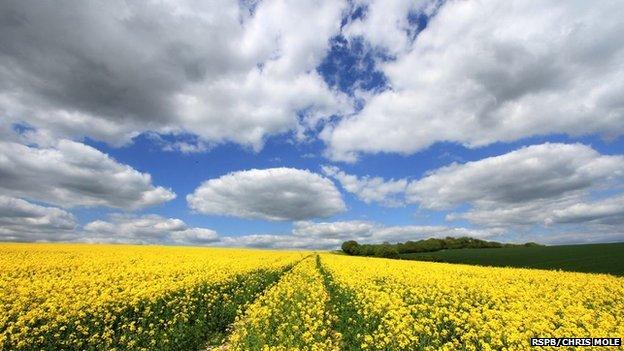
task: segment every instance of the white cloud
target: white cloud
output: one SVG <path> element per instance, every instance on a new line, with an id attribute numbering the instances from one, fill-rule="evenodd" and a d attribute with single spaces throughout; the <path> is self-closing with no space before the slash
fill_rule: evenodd
<path id="1" fill-rule="evenodd" d="M 476 206 L 473 204 L 471 208 L 464 212 L 455 212 L 447 214 L 445 218 L 447 221 L 462 220 L 467 220 L 474 224 L 488 226 L 495 226 L 504 227 L 517 226 L 545 225 L 550 223 L 548 219 L 552 214 L 553 210 L 570 206 L 581 200 L 577 194 L 569 197 L 554 198 L 517 203 L 493 203 L 486 205 Z"/>
<path id="2" fill-rule="evenodd" d="M 386 226 L 379 223 L 354 220 L 354 221 L 321 222 L 301 221 L 295 223 L 292 233 L 280 235 L 272 234 L 263 234 L 222 237 L 218 245 L 233 246 L 243 246 L 267 248 L 330 249 L 337 249 L 344 241 L 355 240 L 361 243 L 402 242 L 410 240 L 417 240 L 435 237 L 441 238 L 449 236 L 457 237 L 466 236 L 485 238 L 501 234 L 505 231 L 496 228 L 484 229 L 471 229 L 458 227 L 438 226 L 418 226 L 414 225 L 402 226 Z"/>
<path id="3" fill-rule="evenodd" d="M 304 237 L 299 237 L 291 235 L 267 234 L 252 234 L 254 235 L 233 236 L 223 237 L 220 242 L 219 245 L 230 247 L 246 247 L 261 248 L 284 249 L 334 249 L 339 247 L 342 242 L 340 239 L 320 239 Z"/>
<path id="4" fill-rule="evenodd" d="M 466 202 L 473 203 L 478 206 L 494 207 L 503 204 L 527 203 L 544 199 L 558 199 L 597 187 L 617 178 L 624 176 L 624 156 L 614 156 L 602 155 L 588 146 L 580 144 L 553 144 L 547 143 L 522 148 L 506 154 L 463 164 L 455 164 L 435 170 L 425 177 L 409 184 L 407 191 L 408 200 L 430 209 L 442 209 L 451 208 Z"/>
<path id="5" fill-rule="evenodd" d="M 570 223 L 593 222 L 607 224 L 624 225 L 624 195 L 619 195 L 587 203 L 578 203 L 559 209 L 554 210 L 551 217 L 545 220 L 548 223 Z"/>
<path id="6" fill-rule="evenodd" d="M 469 207 L 466 211 L 447 214 L 446 220 L 467 220 L 474 224 L 490 227 L 515 227 L 517 231 L 548 230 L 542 236 L 542 242 L 552 235 L 560 237 L 562 232 L 601 231 L 606 236 L 618 234 L 624 218 L 624 202 L 621 194 L 621 186 L 624 179 L 624 156 L 601 155 L 590 147 L 580 144 L 543 144 L 523 148 L 506 154 L 463 164 L 455 164 L 435 170 L 425 177 L 409 184 L 407 192 L 408 200 L 425 208 L 440 210 L 456 208 L 465 204 Z"/>
<path id="7" fill-rule="evenodd" d="M 558 233 L 557 237 L 563 235 L 563 233 L 584 230 L 590 232 L 603 232 L 603 234 L 624 234 L 621 229 L 624 222 L 624 197 L 620 195 L 613 196 L 598 200 L 592 200 L 576 195 L 572 196 L 514 204 L 499 204 L 495 207 L 475 207 L 463 213 L 452 213 L 446 216 L 446 220 L 453 220 L 464 219 L 479 225 L 504 227 L 517 226 L 538 226 Z M 544 236 L 541 240 L 548 240 L 549 234 Z"/>
<path id="8" fill-rule="evenodd" d="M 570 230 L 572 225 L 583 226 L 574 230 L 601 230 L 605 236 L 619 233 L 618 227 L 624 219 L 624 202 L 620 194 L 624 178 L 624 155 L 602 155 L 590 147 L 582 144 L 568 144 L 547 143 L 522 148 L 502 155 L 464 163 L 456 163 L 431 171 L 421 179 L 410 181 L 406 179 L 387 180 L 377 177 L 348 175 L 335 167 L 325 167 L 324 172 L 338 179 L 346 190 L 355 194 L 366 203 L 377 202 L 387 206 L 394 204 L 417 204 L 420 208 L 441 211 L 462 208 L 461 212 L 447 213 L 446 221 L 464 220 L 489 228 L 514 228 L 519 232 L 531 231 L 534 226 L 554 232 L 544 234 L 543 241 L 551 235 L 561 236 L 561 231 Z"/>
<path id="9" fill-rule="evenodd" d="M 255 218 L 271 220 L 301 220 L 318 217 L 329 217 L 345 210 L 345 206 L 340 193 L 330 180 L 310 171 L 291 168 L 272 168 L 260 170 L 255 169 L 230 173 L 221 177 L 205 181 L 191 194 L 187 196 L 189 207 L 201 213 L 208 214 L 233 216 L 243 218 Z"/>
<path id="10" fill-rule="evenodd" d="M 412 225 L 410 226 L 392 226 L 380 228 L 373 236 L 369 242 L 376 243 L 385 241 L 392 242 L 403 242 L 409 240 L 416 240 L 425 239 L 433 237 L 441 238 L 449 236 L 456 237 L 468 236 L 475 238 L 488 238 L 505 233 L 504 229 L 497 228 L 477 229 L 473 229 L 460 227 L 438 226 L 422 226 Z"/>
<path id="11" fill-rule="evenodd" d="M 121 164 L 94 148 L 81 143 L 63 139 L 57 141 L 48 139 L 49 146 L 26 145 L 18 142 L 8 141 L 0 141 L 0 193 L 12 196 L 23 197 L 64 207 L 87 206 L 105 206 L 124 209 L 135 209 L 158 204 L 174 199 L 176 195 L 170 190 L 153 185 L 149 174 L 140 172 L 127 165 Z"/>
<path id="12" fill-rule="evenodd" d="M 368 204 L 374 202 L 378 202 L 387 206 L 399 206 L 405 202 L 401 198 L 405 192 L 408 182 L 406 179 L 392 180 L 385 180 L 380 177 L 368 177 L 370 176 L 359 177 L 345 173 L 335 166 L 323 166 L 322 169 L 325 174 L 338 180 L 343 188 L 347 191 L 356 195 L 361 200 Z"/>
<path id="13" fill-rule="evenodd" d="M 0 195 L 0 240 L 5 241 L 43 241 L 47 242 L 54 241 L 81 242 L 152 244 L 189 245 L 215 245 L 220 239 L 216 231 L 207 228 L 191 227 L 179 219 L 162 217 L 157 215 L 145 215 L 141 216 L 122 214 L 112 214 L 108 220 L 95 220 L 80 227 L 72 214 L 59 208 L 36 205 L 23 200 Z"/>
<path id="14" fill-rule="evenodd" d="M 593 227 L 588 230 L 569 230 L 564 232 L 552 233 L 548 235 L 544 235 L 531 237 L 527 237 L 526 241 L 538 241 L 541 243 L 552 245 L 586 244 L 599 243 L 624 242 L 624 231 L 620 230 L 614 231 L 611 226 L 607 231 L 601 231 L 599 228 Z"/>
<path id="15" fill-rule="evenodd" d="M 348 98 L 329 88 L 315 70 L 327 52 L 329 39 L 340 30 L 342 11 L 347 7 L 344 1 L 271 1 L 248 4 L 236 0 L 215 2 L 171 1 L 140 3 L 113 0 L 104 3 L 32 4 L 21 2 L 2 2 L 0 10 L 4 15 L 0 21 L 0 108 L 5 119 L 13 121 L 25 121 L 40 129 L 48 129 L 58 136 L 72 138 L 87 136 L 117 145 L 125 143 L 141 132 L 198 134 L 205 143 L 231 141 L 259 149 L 268 135 L 306 128 L 335 113 L 344 113 L 351 109 Z"/>
<path id="16" fill-rule="evenodd" d="M 346 25 L 344 29 L 343 34 L 349 38 L 355 38 L 362 37 L 375 49 L 387 50 L 389 54 L 396 55 L 404 52 L 409 49 L 410 43 L 410 34 L 416 34 L 408 19 L 409 14 L 421 11 L 430 14 L 433 10 L 435 2 L 406 0 L 386 0 L 382 1 L 356 1 L 355 3 L 364 9 L 364 16 L 353 21 Z"/>
<path id="17" fill-rule="evenodd" d="M 31 203 L 21 199 L 0 195 L 0 241 L 48 241 L 69 240 L 75 238 L 75 230 L 77 226 L 76 220 L 72 214 L 59 208 L 42 206 Z"/>
<path id="18" fill-rule="evenodd" d="M 84 226 L 84 234 L 81 241 L 104 242 L 135 243 L 182 244 L 193 244 L 197 245 L 206 244 L 213 244 L 219 240 L 218 234 L 212 229 L 188 227 L 182 220 L 173 218 L 166 218 L 156 215 L 132 216 L 118 214 L 112 215 L 109 221 L 97 220 L 89 223 Z"/>
<path id="19" fill-rule="evenodd" d="M 395 152 L 405 154 L 414 153 L 440 141 L 456 142 L 473 148 L 499 141 L 510 141 L 529 136 L 563 132 L 570 135 L 600 134 L 607 137 L 622 135 L 624 131 L 624 56 L 624 25 L 619 12 L 621 5 L 618 1 L 585 2 L 536 1 L 481 1 L 446 1 L 404 54 L 397 55 L 397 59 L 377 66 L 387 77 L 390 89 L 370 97 L 361 111 L 325 128 L 321 136 L 328 145 L 327 155 L 336 160 L 354 161 L 359 153 Z M 382 30 L 382 39 L 375 39 L 373 35 L 363 36 L 378 45 L 385 45 L 390 52 L 397 51 L 404 43 L 387 42 Z M 370 12 L 360 27 L 374 28 L 374 19 L 380 17 Z M 383 13 L 394 8 L 380 1 L 380 6 L 373 6 L 368 10 Z M 405 11 L 400 6 L 395 11 Z"/>
<path id="20" fill-rule="evenodd" d="M 320 222 L 303 221 L 295 222 L 292 234 L 297 237 L 301 238 L 306 237 L 316 239 L 340 239 L 349 240 L 353 238 L 362 238 L 372 236 L 373 232 L 379 225 L 372 222 L 354 220 L 354 221 Z"/>
<path id="21" fill-rule="evenodd" d="M 211 244 L 220 240 L 219 239 L 217 232 L 213 230 L 205 228 L 200 228 L 194 227 L 179 231 L 175 231 L 171 233 L 171 238 L 175 243 L 194 244 Z"/>

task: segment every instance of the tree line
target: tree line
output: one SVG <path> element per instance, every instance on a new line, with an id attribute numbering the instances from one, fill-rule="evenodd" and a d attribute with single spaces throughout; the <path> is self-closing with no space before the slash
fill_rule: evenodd
<path id="1" fill-rule="evenodd" d="M 430 252 L 448 249 L 479 248 L 499 248 L 522 247 L 533 247 L 541 245 L 534 242 L 530 242 L 522 244 L 501 243 L 499 242 L 482 240 L 469 237 L 461 237 L 457 238 L 451 237 L 447 237 L 441 239 L 435 238 L 392 244 L 385 242 L 381 244 L 360 244 L 353 240 L 347 241 L 342 244 L 341 248 L 343 252 L 349 255 L 382 257 L 387 258 L 399 258 L 401 254 L 413 253 Z"/>

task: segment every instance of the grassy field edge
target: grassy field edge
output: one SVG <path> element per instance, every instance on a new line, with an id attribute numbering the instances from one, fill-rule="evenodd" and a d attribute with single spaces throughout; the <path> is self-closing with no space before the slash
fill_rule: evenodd
<path id="1" fill-rule="evenodd" d="M 588 273 L 605 273 L 624 277 L 624 243 L 610 243 L 605 244 L 562 245 L 554 246 L 490 249 L 464 249 L 446 250 L 424 253 L 401 254 L 401 259 L 423 261 L 468 264 L 486 266 L 527 268 L 559 270 Z"/>

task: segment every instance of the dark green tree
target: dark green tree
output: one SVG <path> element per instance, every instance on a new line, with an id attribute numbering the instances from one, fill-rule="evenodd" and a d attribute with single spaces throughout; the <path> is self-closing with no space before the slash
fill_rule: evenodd
<path id="1" fill-rule="evenodd" d="M 343 252 L 349 255 L 357 255 L 358 250 L 360 245 L 355 241 L 353 240 L 349 240 L 351 241 L 347 241 L 342 244 L 341 248 Z"/>

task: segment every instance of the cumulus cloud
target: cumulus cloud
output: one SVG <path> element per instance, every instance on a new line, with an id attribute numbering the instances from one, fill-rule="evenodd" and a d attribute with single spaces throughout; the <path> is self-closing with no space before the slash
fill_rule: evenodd
<path id="1" fill-rule="evenodd" d="M 231 236 L 223 237 L 218 245 L 229 247 L 247 247 L 273 249 L 334 249 L 340 246 L 342 241 L 338 239 L 327 239 L 319 240 L 314 238 L 302 237 L 298 237 L 291 235 L 281 234 L 251 234 L 253 235 Z"/>
<path id="2" fill-rule="evenodd" d="M 52 145 L 47 146 L 29 145 L 14 141 L 0 141 L 0 193 L 12 196 L 23 197 L 64 207 L 87 206 L 104 206 L 131 210 L 162 203 L 174 199 L 175 195 L 171 190 L 153 185 L 149 174 L 140 172 L 127 165 L 121 164 L 110 157 L 94 148 L 78 142 L 63 139 L 47 141 Z"/>
<path id="3" fill-rule="evenodd" d="M 211 244 L 217 242 L 219 239 L 217 232 L 211 229 L 203 228 L 190 227 L 181 220 L 174 218 L 167 218 L 156 215 L 133 216 L 117 214 L 112 216 L 108 221 L 98 220 L 89 223 L 84 226 L 84 232 L 81 241 L 104 242 L 135 243 L 182 244 L 192 244 L 196 245 L 205 244 Z"/>
<path id="4" fill-rule="evenodd" d="M 339 192 L 331 180 L 309 171 L 290 168 L 274 168 L 270 169 L 255 169 L 230 173 L 221 177 L 205 181 L 191 194 L 186 197 L 189 207 L 203 214 L 222 215 L 244 218 L 251 218 L 273 220 L 301 220 L 319 217 L 329 217 L 345 210 L 345 205 Z"/>
<path id="5" fill-rule="evenodd" d="M 349 38 L 354 38 L 363 37 L 372 47 L 372 49 L 385 50 L 391 55 L 401 54 L 409 49 L 412 37 L 417 34 L 412 23 L 409 20 L 409 15 L 415 15 L 419 13 L 431 16 L 436 8 L 436 1 L 416 0 L 400 0 L 366 1 L 354 1 L 354 3 L 365 12 L 363 16 L 348 23 L 343 30 L 343 34 Z"/>
<path id="6" fill-rule="evenodd" d="M 70 213 L 64 210 L 54 207 L 48 207 L 34 204 L 21 199 L 0 195 L 0 241 L 53 241 L 74 239 L 77 222 L 74 216 Z"/>
<path id="7" fill-rule="evenodd" d="M 598 201 L 592 200 L 592 194 L 600 192 L 616 192 L 624 175 L 624 156 L 601 155 L 590 147 L 580 144 L 543 144 L 523 148 L 503 155 L 463 164 L 456 164 L 435 170 L 425 177 L 410 184 L 407 191 L 407 199 L 429 209 L 451 209 L 466 203 L 470 207 L 466 212 L 451 213 L 446 216 L 447 220 L 465 219 L 475 224 L 490 226 L 548 226 L 562 230 L 566 228 L 563 224 L 575 223 L 589 226 L 599 223 L 605 224 L 617 222 L 624 205 L 619 196 Z"/>
<path id="8" fill-rule="evenodd" d="M 433 237 L 460 236 L 467 236 L 484 238 L 498 235 L 505 232 L 496 228 L 484 229 L 471 229 L 458 227 L 438 226 L 419 226 L 415 225 L 401 226 L 386 226 L 380 223 L 354 220 L 354 221 L 321 222 L 301 221 L 295 223 L 292 233 L 280 235 L 272 234 L 263 234 L 223 237 L 218 245 L 235 246 L 243 246 L 265 248 L 331 249 L 337 249 L 344 241 L 355 240 L 362 243 L 401 242 L 424 239 Z"/>
<path id="9" fill-rule="evenodd" d="M 488 238 L 506 233 L 504 229 L 498 228 L 473 229 L 469 228 L 446 226 L 441 225 L 431 226 L 425 226 L 412 225 L 408 226 L 394 226 L 382 227 L 375 233 L 370 242 L 377 243 L 382 241 L 397 242 L 401 242 L 409 240 L 416 240 L 425 239 L 433 237 L 441 238 L 449 236 L 456 237 L 468 236 L 475 238 Z"/>
<path id="10" fill-rule="evenodd" d="M 484 1 L 448 1 L 441 5 L 426 27 L 410 44 L 395 38 L 399 30 L 390 35 L 382 31 L 374 35 L 370 33 L 380 15 L 393 9 L 398 13 L 385 18 L 403 17 L 400 23 L 405 23 L 405 6 L 385 6 L 385 1 L 379 1 L 380 6 L 370 6 L 366 17 L 354 25 L 352 33 L 359 33 L 373 45 L 385 46 L 389 52 L 399 52 L 394 60 L 376 65 L 385 75 L 391 88 L 380 93 L 370 95 L 361 111 L 325 128 L 321 136 L 328 145 L 327 155 L 336 160 L 355 161 L 359 153 L 395 152 L 405 154 L 413 153 L 441 141 L 457 142 L 469 147 L 477 147 L 499 141 L 510 141 L 529 136 L 562 133 L 573 135 L 597 134 L 612 137 L 624 134 L 624 36 L 624 24 L 619 15 L 620 3 L 616 1 L 587 2 L 579 1 L 568 2 L 548 1 L 533 2 L 488 0 Z M 403 37 L 410 37 L 410 32 L 404 31 Z M 409 44 L 409 49 L 399 49 Z"/>
<path id="11" fill-rule="evenodd" d="M 539 225 L 544 228 L 560 232 L 571 231 L 572 227 L 582 228 L 586 230 L 595 232 L 600 231 L 606 234 L 622 233 L 621 228 L 624 223 L 624 201 L 622 195 L 618 195 L 596 200 L 575 195 L 559 198 L 542 200 L 513 204 L 499 204 L 495 207 L 476 206 L 465 212 L 448 214 L 445 219 L 450 220 L 466 219 L 472 223 L 488 226 L 532 226 Z M 550 235 L 545 235 L 545 239 Z"/>
<path id="12" fill-rule="evenodd" d="M 390 180 L 385 180 L 380 177 L 368 177 L 370 176 L 359 177 L 345 173 L 335 166 L 323 166 L 322 169 L 326 175 L 338 180 L 343 188 L 348 192 L 356 195 L 361 200 L 368 204 L 373 202 L 377 202 L 387 206 L 399 206 L 405 202 L 400 198 L 404 195 L 408 182 L 406 179 Z"/>
<path id="13" fill-rule="evenodd" d="M 340 239 L 349 240 L 353 238 L 362 238 L 372 236 L 374 230 L 378 228 L 378 224 L 372 222 L 352 220 L 354 221 L 321 222 L 301 221 L 295 222 L 292 234 L 297 237 L 301 238 L 306 237 L 314 239 Z"/>
<path id="14" fill-rule="evenodd" d="M 550 217 L 546 219 L 546 223 L 576 223 L 589 222 L 605 224 L 621 225 L 624 224 L 624 195 L 619 195 L 587 203 L 578 203 L 565 207 L 559 209 L 555 209 Z"/>
<path id="15" fill-rule="evenodd" d="M 133 216 L 120 214 L 114 214 L 107 220 L 96 220 L 85 225 L 80 235 L 76 235 L 73 240 L 92 242 L 136 243 L 151 244 L 174 244 L 264 248 L 287 249 L 334 249 L 339 247 L 343 241 L 353 239 L 361 240 L 370 236 L 377 230 L 385 228 L 377 223 L 359 221 L 325 222 L 300 221 L 295 223 L 292 232 L 287 234 L 254 234 L 234 236 L 230 235 L 219 236 L 215 231 L 204 228 L 194 228 L 190 227 L 180 219 L 163 217 L 156 215 Z M 427 227 L 427 229 L 417 229 L 406 231 L 403 236 L 398 234 L 394 236 L 399 238 L 417 235 L 433 235 L 435 227 Z"/>
<path id="16" fill-rule="evenodd" d="M 204 142 L 232 141 L 260 149 L 266 136 L 308 127 L 333 114 L 351 110 L 347 97 L 330 89 L 315 70 L 328 49 L 328 39 L 340 30 L 341 16 L 347 2 L 337 1 L 276 1 L 247 3 L 234 0 L 217 2 L 171 1 L 137 3 L 115 0 L 97 3 L 74 1 L 38 4 L 19 1 L 3 1 L 0 8 L 0 92 L 0 109 L 5 119 L 23 121 L 66 138 L 90 137 L 117 145 L 126 143 L 139 133 L 153 131 L 165 134 L 190 133 L 199 135 Z"/>
<path id="17" fill-rule="evenodd" d="M 455 164 L 435 170 L 425 177 L 409 184 L 407 191 L 408 199 L 426 208 L 439 209 L 451 208 L 466 202 L 474 203 L 478 206 L 524 203 L 546 199 L 560 199 L 604 184 L 624 176 L 624 156 L 616 156 L 602 155 L 588 146 L 581 144 L 555 144 L 548 143 L 526 147 L 502 155 L 462 164 Z"/>
<path id="18" fill-rule="evenodd" d="M 220 239 L 216 231 L 206 228 L 188 226 L 184 221 L 174 218 L 168 218 L 152 214 L 139 216 L 124 214 L 113 214 L 106 220 L 99 219 L 88 223 L 81 227 L 73 215 L 62 209 L 37 205 L 24 200 L 0 195 L 0 240 L 5 241 L 22 241 L 27 242 L 40 241 L 45 242 L 56 241 L 79 242 L 118 243 L 149 244 L 192 245 L 215 245 Z"/>
<path id="19" fill-rule="evenodd" d="M 445 218 L 449 221 L 467 220 L 473 224 L 494 228 L 524 227 L 537 225 L 551 229 L 568 230 L 570 225 L 581 225 L 604 231 L 618 232 L 617 226 L 622 224 L 624 205 L 620 192 L 624 175 L 624 155 L 602 155 L 587 145 L 573 144 L 546 143 L 526 147 L 501 155 L 464 163 L 456 163 L 431 171 L 421 179 L 410 181 L 406 179 L 388 180 L 376 177 L 349 175 L 335 167 L 325 167 L 323 171 L 339 180 L 345 189 L 367 203 L 378 202 L 386 206 L 398 203 L 417 204 L 420 208 L 441 211 L 462 209 L 462 211 L 448 213 Z"/>

